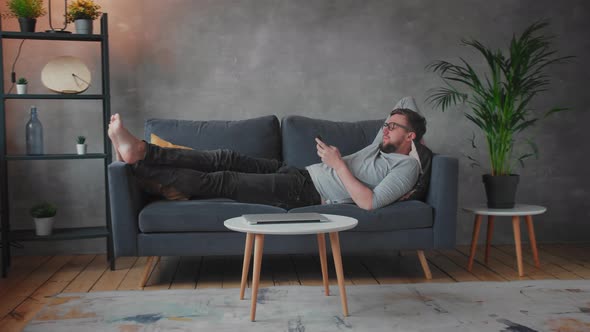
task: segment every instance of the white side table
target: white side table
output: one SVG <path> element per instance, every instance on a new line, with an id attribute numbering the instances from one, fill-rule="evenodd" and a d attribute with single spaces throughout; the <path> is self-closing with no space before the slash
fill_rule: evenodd
<path id="1" fill-rule="evenodd" d="M 521 238 L 520 229 L 520 216 L 524 216 L 527 224 L 531 247 L 536 267 L 540 267 L 540 263 L 537 249 L 532 216 L 541 214 L 545 212 L 546 208 L 542 206 L 520 204 L 516 204 L 512 209 L 495 209 L 489 208 L 485 205 L 481 205 L 472 207 L 465 207 L 464 210 L 475 214 L 475 222 L 473 232 L 468 265 L 468 271 L 471 271 L 473 264 L 482 216 L 487 215 L 488 217 L 486 245 L 484 260 L 486 264 L 488 263 L 489 251 L 492 237 L 494 218 L 496 216 L 508 216 L 512 217 L 513 233 L 514 233 L 518 272 L 519 276 L 524 276 L 522 260 Z"/>
<path id="2" fill-rule="evenodd" d="M 348 311 L 341 255 L 338 232 L 354 228 L 359 221 L 351 217 L 323 214 L 330 221 L 318 223 L 289 223 L 271 224 L 251 225 L 242 217 L 233 218 L 225 221 L 224 225 L 231 230 L 241 232 L 247 233 L 246 240 L 243 264 L 240 293 L 240 299 L 243 300 L 249 269 L 250 259 L 252 252 L 253 241 L 255 238 L 254 251 L 254 261 L 252 283 L 252 288 L 251 311 L 250 315 L 251 321 L 255 320 L 257 294 L 258 292 L 264 240 L 264 235 L 288 235 L 317 234 L 317 235 L 323 282 L 326 296 L 329 295 L 328 275 L 327 268 L 326 246 L 324 233 L 329 233 L 332 251 L 337 277 L 338 284 L 341 296 L 341 300 L 344 316 L 348 316 Z"/>

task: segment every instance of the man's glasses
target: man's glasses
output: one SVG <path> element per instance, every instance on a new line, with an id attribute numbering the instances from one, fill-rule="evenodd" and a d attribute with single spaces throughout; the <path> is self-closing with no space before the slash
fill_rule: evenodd
<path id="1" fill-rule="evenodd" d="M 389 131 L 392 131 L 399 127 L 405 130 L 410 132 L 413 131 L 412 129 L 407 126 L 405 126 L 395 122 L 385 122 L 383 126 L 383 127 L 387 127 Z"/>

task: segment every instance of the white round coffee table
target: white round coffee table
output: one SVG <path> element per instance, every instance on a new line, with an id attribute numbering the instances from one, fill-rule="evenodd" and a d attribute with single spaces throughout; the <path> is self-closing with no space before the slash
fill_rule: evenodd
<path id="1" fill-rule="evenodd" d="M 337 277 L 338 284 L 341 296 L 341 300 L 344 316 L 348 316 L 348 312 L 339 239 L 338 232 L 354 228 L 359 222 L 355 219 L 350 217 L 334 215 L 322 214 L 329 220 L 326 222 L 300 223 L 261 224 L 251 225 L 242 217 L 238 217 L 226 220 L 223 224 L 230 230 L 247 233 L 246 240 L 240 291 L 240 299 L 244 299 L 245 288 L 249 270 L 250 258 L 252 255 L 252 247 L 254 241 L 254 259 L 252 283 L 252 288 L 251 311 L 250 315 L 251 321 L 255 320 L 257 294 L 258 292 L 264 241 L 264 235 L 290 235 L 317 234 L 318 243 L 324 289 L 327 297 L 329 294 L 325 233 L 329 233 L 332 251 Z"/>
<path id="2" fill-rule="evenodd" d="M 512 209 L 498 209 L 488 208 L 485 204 L 469 207 L 465 207 L 462 209 L 475 214 L 475 220 L 470 251 L 470 255 L 468 263 L 468 272 L 472 269 L 482 217 L 487 214 L 488 218 L 486 244 L 484 260 L 487 265 L 488 262 L 489 252 L 493 229 L 494 219 L 495 216 L 508 216 L 512 217 L 513 233 L 514 233 L 518 272 L 519 276 L 524 276 L 522 260 L 521 238 L 520 229 L 520 217 L 524 216 L 527 224 L 531 248 L 536 267 L 540 268 L 540 263 L 537 249 L 532 216 L 546 212 L 546 208 L 542 206 L 520 204 L 516 204 Z"/>

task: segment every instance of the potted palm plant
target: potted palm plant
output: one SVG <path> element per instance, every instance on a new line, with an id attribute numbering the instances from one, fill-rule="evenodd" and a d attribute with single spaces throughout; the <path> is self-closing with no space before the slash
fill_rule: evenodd
<path id="1" fill-rule="evenodd" d="M 99 11 L 101 7 L 95 3 L 91 0 L 74 0 L 67 8 L 66 18 L 66 22 L 70 23 L 74 22 L 77 34 L 93 34 L 93 20 L 97 19 L 103 13 Z"/>
<path id="2" fill-rule="evenodd" d="M 40 236 L 44 236 L 51 235 L 54 222 L 54 218 L 57 212 L 57 208 L 52 204 L 47 202 L 43 202 L 33 206 L 30 211 L 35 223 L 36 235 Z"/>
<path id="3" fill-rule="evenodd" d="M 515 144 L 515 135 L 532 126 L 540 119 L 557 112 L 568 109 L 557 107 L 542 111 L 531 108 L 530 103 L 534 97 L 545 90 L 550 81 L 545 72 L 548 66 L 564 62 L 572 56 L 557 57 L 551 47 L 551 37 L 541 33 L 542 29 L 549 25 L 547 21 L 538 21 L 530 26 L 519 36 L 513 36 L 506 54 L 499 50 L 493 50 L 476 40 L 462 40 L 462 44 L 471 47 L 482 55 L 487 65 L 487 73 L 477 73 L 473 66 L 461 58 L 458 65 L 445 61 L 435 61 L 426 67 L 440 75 L 446 86 L 435 89 L 427 100 L 443 111 L 460 103 L 466 103 L 471 109 L 464 114 L 466 118 L 479 127 L 485 136 L 491 164 L 491 173 L 483 175 L 489 208 L 513 208 L 519 176 L 512 173 L 512 167 L 517 162 L 523 165 L 523 160 L 529 157 L 538 155 L 535 143 L 529 140 L 531 150 L 517 157 L 513 148 Z M 465 89 L 460 90 L 455 84 Z"/>
<path id="4" fill-rule="evenodd" d="M 43 0 L 8 0 L 7 4 L 9 13 L 3 15 L 3 17 L 17 17 L 18 19 L 21 32 L 35 32 L 36 19 L 41 16 L 45 15 L 46 11 L 43 7 Z"/>

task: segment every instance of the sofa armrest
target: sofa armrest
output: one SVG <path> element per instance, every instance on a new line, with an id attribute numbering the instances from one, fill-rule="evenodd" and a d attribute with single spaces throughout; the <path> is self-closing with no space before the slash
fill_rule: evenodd
<path id="1" fill-rule="evenodd" d="M 434 210 L 434 248 L 454 248 L 456 239 L 457 204 L 458 188 L 458 160 L 454 157 L 442 155 L 434 155 L 432 162 L 432 169 L 431 178 L 426 203 L 432 206 Z"/>
<path id="2" fill-rule="evenodd" d="M 137 256 L 138 215 L 145 204 L 141 191 L 134 178 L 128 165 L 119 161 L 115 161 L 108 166 L 108 176 L 112 229 L 112 232 L 115 257 L 126 256 Z"/>

